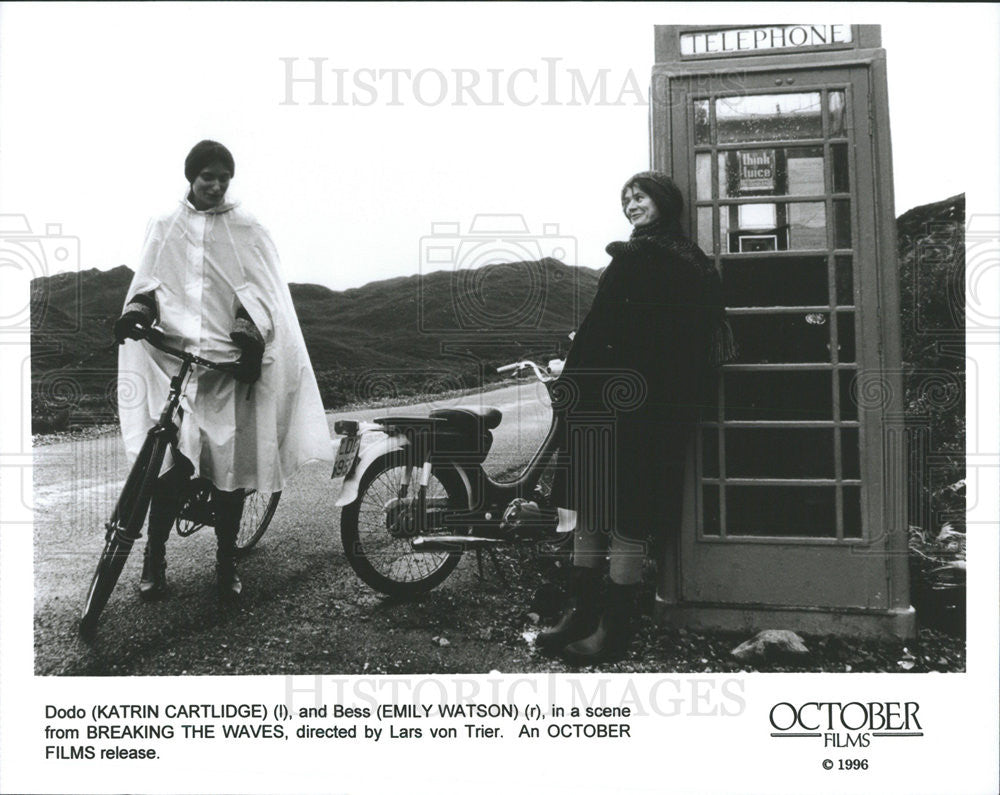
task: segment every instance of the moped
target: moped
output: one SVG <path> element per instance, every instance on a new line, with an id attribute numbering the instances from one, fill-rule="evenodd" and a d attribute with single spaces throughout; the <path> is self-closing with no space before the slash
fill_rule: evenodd
<path id="1" fill-rule="evenodd" d="M 547 435 L 524 468 L 510 481 L 499 481 L 482 468 L 493 441 L 492 431 L 502 423 L 502 411 L 493 407 L 436 408 L 426 416 L 386 416 L 370 422 L 338 420 L 333 428 L 341 437 L 332 477 L 345 477 L 340 495 L 342 544 L 349 563 L 360 578 L 374 589 L 390 596 L 411 596 L 435 588 L 453 572 L 465 550 L 476 550 L 482 571 L 482 551 L 492 554 L 497 548 L 514 545 L 545 545 L 554 551 L 571 539 L 576 514 L 556 507 L 552 495 L 553 482 L 560 474 L 559 446 L 561 421 L 555 410 Z M 527 359 L 498 368 L 497 373 L 531 372 L 545 386 L 554 405 L 557 401 L 559 359 L 545 368 Z"/>

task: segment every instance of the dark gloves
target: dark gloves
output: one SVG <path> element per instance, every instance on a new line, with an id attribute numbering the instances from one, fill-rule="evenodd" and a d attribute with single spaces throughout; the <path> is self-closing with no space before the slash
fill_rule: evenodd
<path id="1" fill-rule="evenodd" d="M 230 336 L 234 343 L 242 350 L 233 373 L 233 377 L 242 383 L 253 384 L 260 378 L 264 345 L 263 339 L 259 331 L 241 307 L 234 325 L 234 329 Z"/>
<path id="2" fill-rule="evenodd" d="M 241 354 L 237 361 L 233 373 L 233 377 L 242 383 L 253 384 L 260 378 L 263 353 L 263 346 L 233 334 L 232 338 L 241 349 Z"/>
<path id="3" fill-rule="evenodd" d="M 116 342 L 120 345 L 124 343 L 125 339 L 139 339 L 143 337 L 156 318 L 156 303 L 151 292 L 134 296 L 126 306 L 121 317 L 114 322 L 113 331 Z M 142 329 L 136 328 L 137 324 Z"/>

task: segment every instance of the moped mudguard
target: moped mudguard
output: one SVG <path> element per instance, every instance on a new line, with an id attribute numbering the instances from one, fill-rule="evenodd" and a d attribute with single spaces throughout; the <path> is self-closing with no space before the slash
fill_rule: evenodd
<path id="1" fill-rule="evenodd" d="M 397 450 L 404 450 L 412 446 L 405 435 L 387 435 L 382 439 L 369 445 L 362 450 L 353 469 L 344 480 L 340 495 L 335 503 L 335 507 L 341 507 L 351 504 L 357 499 L 361 481 L 366 471 L 381 457 Z M 472 489 L 472 483 L 468 474 L 462 466 L 450 461 L 443 465 L 452 467 L 458 474 L 468 497 L 471 501 Z"/>
<path id="2" fill-rule="evenodd" d="M 382 439 L 363 448 L 355 465 L 344 479 L 340 495 L 335 503 L 337 507 L 348 505 L 357 499 L 361 479 L 368 468 L 377 460 L 383 456 L 396 450 L 403 450 L 410 446 L 408 439 L 403 435 L 387 435 Z"/>

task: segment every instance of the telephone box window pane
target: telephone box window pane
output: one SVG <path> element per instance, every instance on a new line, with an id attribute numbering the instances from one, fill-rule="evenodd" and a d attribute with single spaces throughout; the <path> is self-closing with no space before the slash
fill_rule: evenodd
<path id="1" fill-rule="evenodd" d="M 705 428 L 703 432 L 702 445 L 703 477 L 714 478 L 719 477 L 718 452 L 718 430 L 715 428 Z"/>
<path id="2" fill-rule="evenodd" d="M 849 169 L 847 148 L 847 144 L 834 144 L 831 146 L 833 158 L 833 188 L 834 192 L 849 192 L 850 188 Z"/>
<path id="3" fill-rule="evenodd" d="M 726 490 L 727 520 L 727 536 L 744 536 L 749 535 L 779 537 L 798 536 L 815 538 L 824 537 L 836 537 L 835 489 L 831 487 L 728 486 Z"/>
<path id="4" fill-rule="evenodd" d="M 845 371 L 839 373 L 840 395 L 840 420 L 855 421 L 858 419 L 858 400 L 856 392 L 857 387 L 854 383 L 857 375 L 856 371 Z"/>
<path id="5" fill-rule="evenodd" d="M 827 249 L 827 241 L 825 204 L 821 202 L 780 203 L 729 205 L 720 208 L 720 233 L 724 241 L 725 253 L 757 253 L 769 251 L 804 250 Z"/>
<path id="6" fill-rule="evenodd" d="M 853 264 L 852 257 L 845 255 L 835 257 L 837 305 L 854 305 L 853 278 Z"/>
<path id="7" fill-rule="evenodd" d="M 846 137 L 846 129 L 845 96 L 843 91 L 831 91 L 828 96 L 829 116 L 829 135 L 832 137 Z"/>
<path id="8" fill-rule="evenodd" d="M 717 159 L 718 175 L 718 189 L 720 198 L 728 198 L 739 195 L 736 185 L 736 177 L 733 172 L 734 167 L 733 162 L 736 153 L 720 152 Z M 730 184 L 733 183 L 733 191 L 731 195 L 730 191 Z"/>
<path id="9" fill-rule="evenodd" d="M 834 215 L 835 237 L 835 244 L 836 248 L 846 249 L 852 247 L 851 234 L 850 204 L 848 200 L 838 200 L 833 202 Z"/>
<path id="10" fill-rule="evenodd" d="M 770 230 L 777 226 L 776 204 L 749 204 L 738 206 L 738 227 L 743 230 Z"/>
<path id="11" fill-rule="evenodd" d="M 826 257 L 790 257 L 779 259 L 727 259 L 722 262 L 723 291 L 725 304 L 730 307 L 753 306 L 809 306 L 824 305 L 828 304 L 828 275 Z"/>
<path id="12" fill-rule="evenodd" d="M 697 210 L 697 239 L 699 247 L 705 252 L 709 254 L 714 254 L 714 246 L 712 236 L 712 217 L 713 209 L 710 207 L 699 207 Z"/>
<path id="13" fill-rule="evenodd" d="M 822 134 L 820 92 L 725 97 L 715 100 L 717 135 L 720 143 L 751 141 L 766 141 L 786 139 L 820 138 Z"/>
<path id="14" fill-rule="evenodd" d="M 707 100 L 697 100 L 693 102 L 694 114 L 694 124 L 695 144 L 710 144 L 710 136 L 709 101 Z"/>
<path id="15" fill-rule="evenodd" d="M 841 432 L 841 448 L 842 474 L 845 479 L 860 479 L 859 431 L 857 428 L 843 428 Z"/>
<path id="16" fill-rule="evenodd" d="M 862 527 L 860 497 L 860 487 L 854 486 L 846 486 L 842 488 L 843 510 L 843 533 L 845 538 L 860 538 L 862 534 Z"/>
<path id="17" fill-rule="evenodd" d="M 787 172 L 787 195 L 820 195 L 824 193 L 824 176 L 822 148 L 817 147 L 788 148 L 785 160 Z"/>
<path id="18" fill-rule="evenodd" d="M 707 154 L 697 154 L 695 159 L 696 181 L 696 196 L 698 200 L 711 200 L 712 196 L 711 189 L 711 155 Z"/>
<path id="19" fill-rule="evenodd" d="M 771 315 L 734 315 L 729 318 L 739 350 L 737 363 L 825 363 L 830 361 L 830 347 L 828 314 L 819 313 L 799 314 L 784 313 Z"/>
<path id="20" fill-rule="evenodd" d="M 753 428 L 728 428 L 725 434 L 726 458 L 726 473 L 728 478 L 831 478 L 835 477 L 834 460 L 834 432 L 829 428 Z"/>
<path id="21" fill-rule="evenodd" d="M 851 363 L 856 361 L 855 332 L 855 317 L 853 312 L 840 312 L 838 315 L 838 331 L 839 361 L 843 363 Z"/>
<path id="22" fill-rule="evenodd" d="M 804 147 L 770 148 L 756 147 L 722 152 L 718 156 L 718 188 L 720 198 L 763 197 L 794 195 L 821 195 L 825 192 L 823 151 L 822 147 Z"/>
<path id="23" fill-rule="evenodd" d="M 788 248 L 792 250 L 813 249 L 827 249 L 825 204 L 821 202 L 807 202 L 805 203 L 789 203 L 788 208 L 789 242 Z"/>
<path id="24" fill-rule="evenodd" d="M 732 421 L 759 420 L 831 420 L 833 409 L 832 403 L 830 371 L 802 371 L 752 372 L 729 371 L 724 373 L 726 402 L 724 419 Z"/>
<path id="25" fill-rule="evenodd" d="M 720 500 L 719 487 L 714 485 L 705 485 L 702 492 L 703 528 L 703 533 L 707 535 L 720 535 Z"/>

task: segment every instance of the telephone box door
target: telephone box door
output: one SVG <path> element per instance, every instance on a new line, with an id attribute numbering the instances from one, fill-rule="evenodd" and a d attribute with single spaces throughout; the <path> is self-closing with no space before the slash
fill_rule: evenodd
<path id="1" fill-rule="evenodd" d="M 886 560 L 885 444 L 869 443 L 884 438 L 879 383 L 866 377 L 883 369 L 879 329 L 878 257 L 868 74 L 863 67 L 847 65 L 834 68 L 692 75 L 672 80 L 669 108 L 672 171 L 685 196 L 691 196 L 690 232 L 722 273 L 727 312 L 740 349 L 737 360 L 722 368 L 717 405 L 698 433 L 691 498 L 681 545 L 680 596 L 684 602 L 889 608 Z"/>

